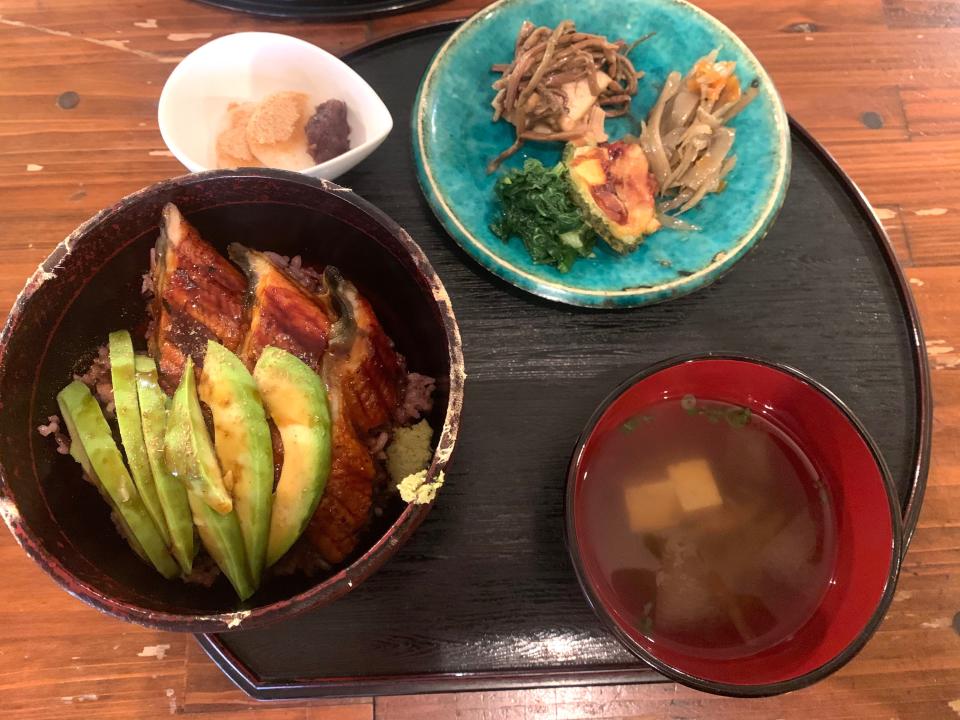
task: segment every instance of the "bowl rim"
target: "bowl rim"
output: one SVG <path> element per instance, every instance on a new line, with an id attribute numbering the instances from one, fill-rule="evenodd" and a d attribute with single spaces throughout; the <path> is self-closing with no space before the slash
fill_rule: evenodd
<path id="1" fill-rule="evenodd" d="M 497 0 L 470 16 L 454 29 L 433 56 L 420 82 L 411 111 L 412 142 L 418 182 L 431 210 L 445 230 L 466 253 L 486 270 L 523 291 L 551 301 L 572 306 L 604 309 L 633 308 L 668 301 L 703 289 L 731 270 L 773 227 L 785 201 L 790 181 L 792 161 L 791 125 L 782 99 L 767 70 L 746 43 L 724 23 L 688 0 L 644 0 L 681 8 L 721 33 L 752 62 L 764 88 L 768 88 L 773 102 L 773 115 L 777 140 L 776 173 L 762 212 L 752 227 L 741 235 L 734 246 L 724 251 L 722 257 L 690 274 L 656 285 L 617 289 L 594 289 L 575 286 L 559 280 L 541 277 L 492 251 L 489 243 L 481 239 L 475 229 L 468 226 L 448 200 L 448 196 L 434 176 L 426 126 L 429 115 L 428 101 L 435 90 L 436 74 L 457 46 L 503 8 L 531 0 Z"/>
<path id="2" fill-rule="evenodd" d="M 3 452 L 0 448 L 0 513 L 16 541 L 39 566 L 70 594 L 109 615 L 157 629 L 196 633 L 225 632 L 244 626 L 248 629 L 291 617 L 320 604 L 326 604 L 342 597 L 381 567 L 408 539 L 429 513 L 434 504 L 408 504 L 392 524 L 363 554 L 335 573 L 296 595 L 255 608 L 199 615 L 187 615 L 149 609 L 106 595 L 68 570 L 37 538 L 18 510 L 15 496 L 7 481 Z M 321 193 L 339 197 L 369 217 L 396 238 L 427 284 L 440 315 L 445 333 L 450 371 L 447 410 L 427 475 L 428 481 L 438 477 L 449 463 L 458 436 L 466 375 L 459 328 L 448 293 L 425 253 L 407 231 L 381 210 L 349 189 L 329 181 L 290 171 L 261 168 L 248 168 L 239 170 L 217 170 L 187 174 L 155 183 L 128 195 L 84 222 L 57 245 L 28 280 L 16 299 L 0 333 L 0 378 L 6 372 L 10 340 L 15 333 L 35 291 L 82 237 L 138 203 L 145 196 L 225 178 L 254 178 L 278 180 L 308 186 Z"/>
<path id="3" fill-rule="evenodd" d="M 565 542 L 579 584 L 588 604 L 607 629 L 631 652 L 667 677 L 690 687 L 710 693 L 734 697 L 762 697 L 780 694 L 806 687 L 833 673 L 852 659 L 872 636 L 883 619 L 892 601 L 900 572 L 903 538 L 902 521 L 897 492 L 889 470 L 876 443 L 858 418 L 836 394 L 804 372 L 788 364 L 732 352 L 702 352 L 674 356 L 639 370 L 621 382 L 600 402 L 577 439 L 568 467 L 564 500 Z M 630 388 L 662 371 L 685 364 L 713 360 L 729 360 L 757 365 L 778 371 L 809 386 L 830 401 L 841 413 L 866 444 L 879 471 L 890 511 L 892 540 L 891 557 L 883 592 L 872 614 L 857 635 L 835 656 L 812 670 L 797 676 L 771 683 L 741 684 L 715 681 L 688 673 L 665 662 L 638 644 L 613 618 L 600 599 L 586 575 L 574 521 L 574 497 L 579 466 L 584 448 L 606 410 Z"/>
<path id="4" fill-rule="evenodd" d="M 327 50 L 297 36 L 276 32 L 251 30 L 225 34 L 207 41 L 190 52 L 177 63 L 164 82 L 157 105 L 157 121 L 162 139 L 175 158 L 191 172 L 205 172 L 215 170 L 198 161 L 184 150 L 164 119 L 174 96 L 173 86 L 178 83 L 192 71 L 191 66 L 198 58 L 217 50 L 214 46 L 235 42 L 241 37 L 255 37 L 265 38 L 278 45 L 285 44 L 299 46 L 313 52 L 326 63 L 339 67 L 362 92 L 371 104 L 373 110 L 370 114 L 376 121 L 374 127 L 377 131 L 360 144 L 337 156 L 294 172 L 319 177 L 336 164 L 347 162 L 347 166 L 336 174 L 341 174 L 363 161 L 368 153 L 376 149 L 392 131 L 394 123 L 392 115 L 383 100 L 368 82 L 343 60 Z"/>

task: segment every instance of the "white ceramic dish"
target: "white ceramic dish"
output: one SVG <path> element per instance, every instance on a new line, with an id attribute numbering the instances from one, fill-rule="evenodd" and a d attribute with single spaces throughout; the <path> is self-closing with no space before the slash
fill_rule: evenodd
<path id="1" fill-rule="evenodd" d="M 374 90 L 353 70 L 331 54 L 308 42 L 286 35 L 262 32 L 248 32 L 223 36 L 201 46 L 181 61 L 168 78 L 161 93 L 158 110 L 159 128 L 169 151 L 193 173 L 216 168 L 215 140 L 223 124 L 228 104 L 232 102 L 257 101 L 274 92 L 286 90 L 305 92 L 313 105 L 332 98 L 342 99 L 348 107 L 347 121 L 350 127 L 350 148 L 346 153 L 300 171 L 313 177 L 334 179 L 362 161 L 380 145 L 392 129 L 393 121 L 389 111 Z"/>

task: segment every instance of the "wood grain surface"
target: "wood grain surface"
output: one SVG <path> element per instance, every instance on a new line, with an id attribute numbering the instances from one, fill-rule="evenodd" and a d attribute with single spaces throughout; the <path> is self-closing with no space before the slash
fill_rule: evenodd
<path id="1" fill-rule="evenodd" d="M 934 452 L 924 508 L 891 612 L 865 651 L 837 675 L 810 689 L 779 698 L 746 702 L 708 696 L 671 684 L 539 690 L 258 705 L 233 688 L 189 638 L 140 629 L 100 615 L 62 592 L 16 547 L 8 533 L 0 534 L 0 628 L 0 716 L 14 718 L 153 718 L 182 713 L 204 718 L 242 717 L 287 719 L 598 718 L 655 717 L 698 718 L 960 718 L 960 252 L 960 3 L 911 0 L 800 0 L 759 3 L 749 0 L 710 0 L 700 4 L 738 32 L 767 66 L 791 113 L 827 146 L 874 204 L 897 249 L 919 305 L 927 336 L 935 395 Z M 163 82 L 177 60 L 209 38 L 239 30 L 262 29 L 296 34 L 338 53 L 373 37 L 471 12 L 482 3 L 457 0 L 412 14 L 336 25 L 267 21 L 178 0 L 109 3 L 91 0 L 0 0 L 0 307 L 8 309 L 24 280 L 57 242 L 84 219 L 133 190 L 184 171 L 164 148 L 156 124 L 156 104 Z"/>

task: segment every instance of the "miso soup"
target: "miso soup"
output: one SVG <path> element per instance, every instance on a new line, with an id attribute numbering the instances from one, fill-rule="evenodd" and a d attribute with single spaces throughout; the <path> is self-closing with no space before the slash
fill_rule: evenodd
<path id="1" fill-rule="evenodd" d="M 715 658 L 745 657 L 788 638 L 811 618 L 831 579 L 835 558 L 835 524 L 827 493 L 815 469 L 796 444 L 777 426 L 744 408 L 687 397 L 664 401 L 629 419 L 601 437 L 587 461 L 582 488 L 582 516 L 579 529 L 619 608 L 636 628 L 652 640 Z"/>

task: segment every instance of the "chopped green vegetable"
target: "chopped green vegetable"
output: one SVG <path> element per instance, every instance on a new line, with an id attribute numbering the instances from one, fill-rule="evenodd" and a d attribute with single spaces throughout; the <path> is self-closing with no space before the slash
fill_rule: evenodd
<path id="1" fill-rule="evenodd" d="M 641 422 L 646 424 L 652 422 L 654 418 L 652 415 L 642 414 L 638 414 L 632 416 L 622 423 L 620 427 L 621 432 L 628 434 L 635 430 Z"/>
<path id="2" fill-rule="evenodd" d="M 591 256 L 597 236 L 585 221 L 579 209 L 570 198 L 567 170 L 561 162 L 549 170 L 537 159 L 526 159 L 522 170 L 512 170 L 496 182 L 495 192 L 501 206 L 500 216 L 491 224 L 491 231 L 505 242 L 515 236 L 522 240 L 534 263 L 552 265 L 562 272 L 568 272 L 578 258 Z"/>
<path id="3" fill-rule="evenodd" d="M 726 420 L 731 426 L 736 428 L 744 426 L 749 423 L 751 416 L 751 412 L 749 408 L 743 407 L 738 407 L 729 411 L 726 416 Z"/>
<path id="4" fill-rule="evenodd" d="M 695 396 L 688 394 L 682 397 L 680 403 L 682 409 L 689 415 L 699 415 L 705 417 L 710 423 L 717 423 L 723 418 L 731 427 L 738 428 L 743 427 L 749 423 L 751 416 L 751 412 L 749 408 L 738 406 L 727 407 L 723 406 L 698 406 Z"/>

